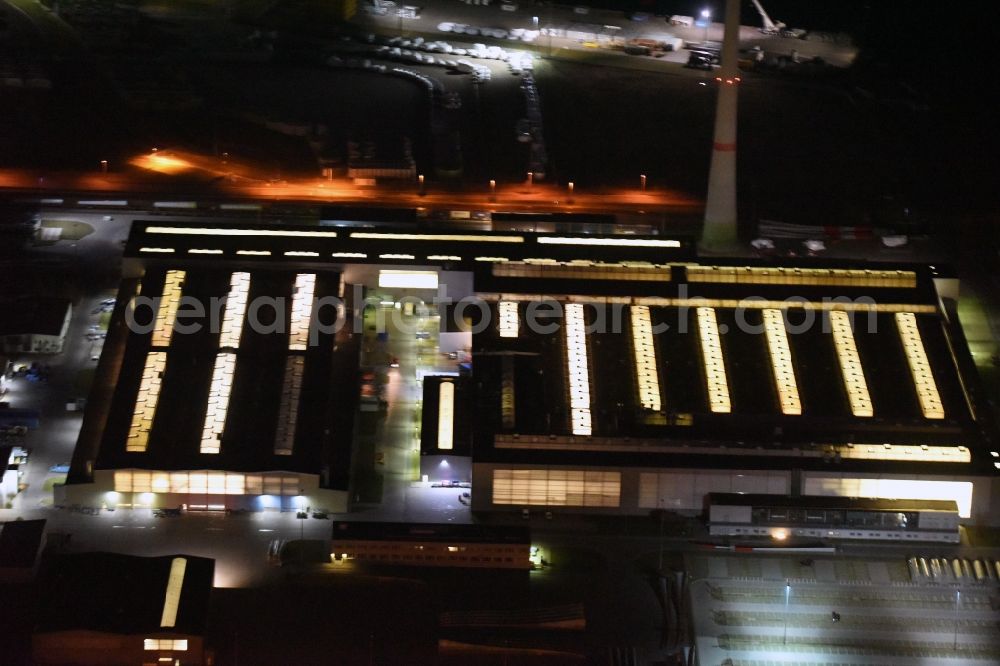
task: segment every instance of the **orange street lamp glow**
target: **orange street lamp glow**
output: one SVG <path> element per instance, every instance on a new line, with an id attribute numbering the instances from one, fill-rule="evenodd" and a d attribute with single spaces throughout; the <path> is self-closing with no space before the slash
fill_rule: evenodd
<path id="1" fill-rule="evenodd" d="M 186 171 L 192 168 L 192 164 L 186 160 L 178 157 L 163 154 L 156 152 L 149 155 L 143 155 L 132 159 L 129 163 L 141 168 L 161 173 L 174 174 Z"/>

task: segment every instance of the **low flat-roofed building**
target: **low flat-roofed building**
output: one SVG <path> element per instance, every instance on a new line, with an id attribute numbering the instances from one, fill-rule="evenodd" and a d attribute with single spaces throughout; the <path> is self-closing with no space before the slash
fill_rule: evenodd
<path id="1" fill-rule="evenodd" d="M 214 574 L 214 560 L 184 555 L 145 557 L 108 553 L 83 553 L 58 556 L 40 575 L 38 613 L 32 640 L 32 656 L 35 664 L 68 664 L 108 666 L 160 663 L 195 665 L 209 663 L 211 654 L 203 644 Z"/>
<path id="2" fill-rule="evenodd" d="M 892 499 L 877 499 L 836 496 L 787 496 L 767 494 L 708 493 L 707 520 L 710 535 L 741 537 L 764 536 L 783 542 L 788 539 L 805 540 L 875 539 L 883 541 L 930 542 L 958 543 L 960 539 L 958 504 L 953 500 Z"/>
<path id="3" fill-rule="evenodd" d="M 333 561 L 353 560 L 370 565 L 518 569 L 529 569 L 531 552 L 530 533 L 526 527 L 520 526 L 445 523 L 440 524 L 374 522 L 336 522 L 333 526 L 330 550 Z"/>
<path id="4" fill-rule="evenodd" d="M 0 338 L 4 354 L 37 353 L 45 353 L 54 354 L 62 351 L 72 312 L 72 305 L 68 299 L 54 298 L 19 298 L 0 300 L 0 310 L 4 313 L 0 320 Z"/>
<path id="5" fill-rule="evenodd" d="M 475 413 L 474 392 L 467 377 L 427 376 L 423 380 L 423 396 L 421 416 L 421 476 L 432 482 L 471 482 L 471 468 L 470 464 L 472 431 L 472 421 Z"/>

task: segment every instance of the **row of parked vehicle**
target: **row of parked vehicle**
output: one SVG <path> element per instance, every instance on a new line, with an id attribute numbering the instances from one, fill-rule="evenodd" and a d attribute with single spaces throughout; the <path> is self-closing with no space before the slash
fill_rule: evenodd
<path id="1" fill-rule="evenodd" d="M 911 557 L 906 561 L 912 582 L 924 582 L 928 581 L 948 583 L 979 583 L 1000 584 L 1000 560 L 957 558 L 937 558 Z"/>
<path id="2" fill-rule="evenodd" d="M 525 117 L 518 124 L 518 140 L 530 144 L 528 171 L 532 172 L 535 178 L 540 179 L 544 178 L 547 161 L 547 152 L 545 146 L 539 95 L 532 73 L 528 71 L 522 79 L 520 87 L 525 99 Z"/>
<path id="3" fill-rule="evenodd" d="M 505 39 L 529 42 L 535 41 L 542 31 L 517 28 L 509 30 L 501 28 L 481 27 L 459 23 L 443 22 L 437 25 L 438 31 L 469 36 L 485 36 L 500 39 Z"/>

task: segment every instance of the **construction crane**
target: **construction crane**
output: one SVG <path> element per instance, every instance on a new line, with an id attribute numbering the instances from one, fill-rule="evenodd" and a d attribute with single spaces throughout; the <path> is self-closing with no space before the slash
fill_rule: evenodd
<path id="1" fill-rule="evenodd" d="M 786 28 L 786 24 L 780 21 L 776 23 L 772 21 L 759 1 L 760 0 L 752 0 L 752 1 L 761 17 L 763 25 L 762 24 L 761 32 L 765 34 L 780 34 Z"/>

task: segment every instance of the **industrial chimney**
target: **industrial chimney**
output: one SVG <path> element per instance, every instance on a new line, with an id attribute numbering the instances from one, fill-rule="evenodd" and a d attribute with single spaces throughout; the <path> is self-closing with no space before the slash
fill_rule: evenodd
<path id="1" fill-rule="evenodd" d="M 713 145 L 706 205 L 700 248 L 703 252 L 721 254 L 734 251 L 738 248 L 737 224 L 736 154 L 737 138 L 737 88 L 740 80 L 737 60 L 740 23 L 740 0 L 726 0 L 725 17 L 725 29 L 721 57 L 721 66 L 717 74 L 718 90 Z"/>

